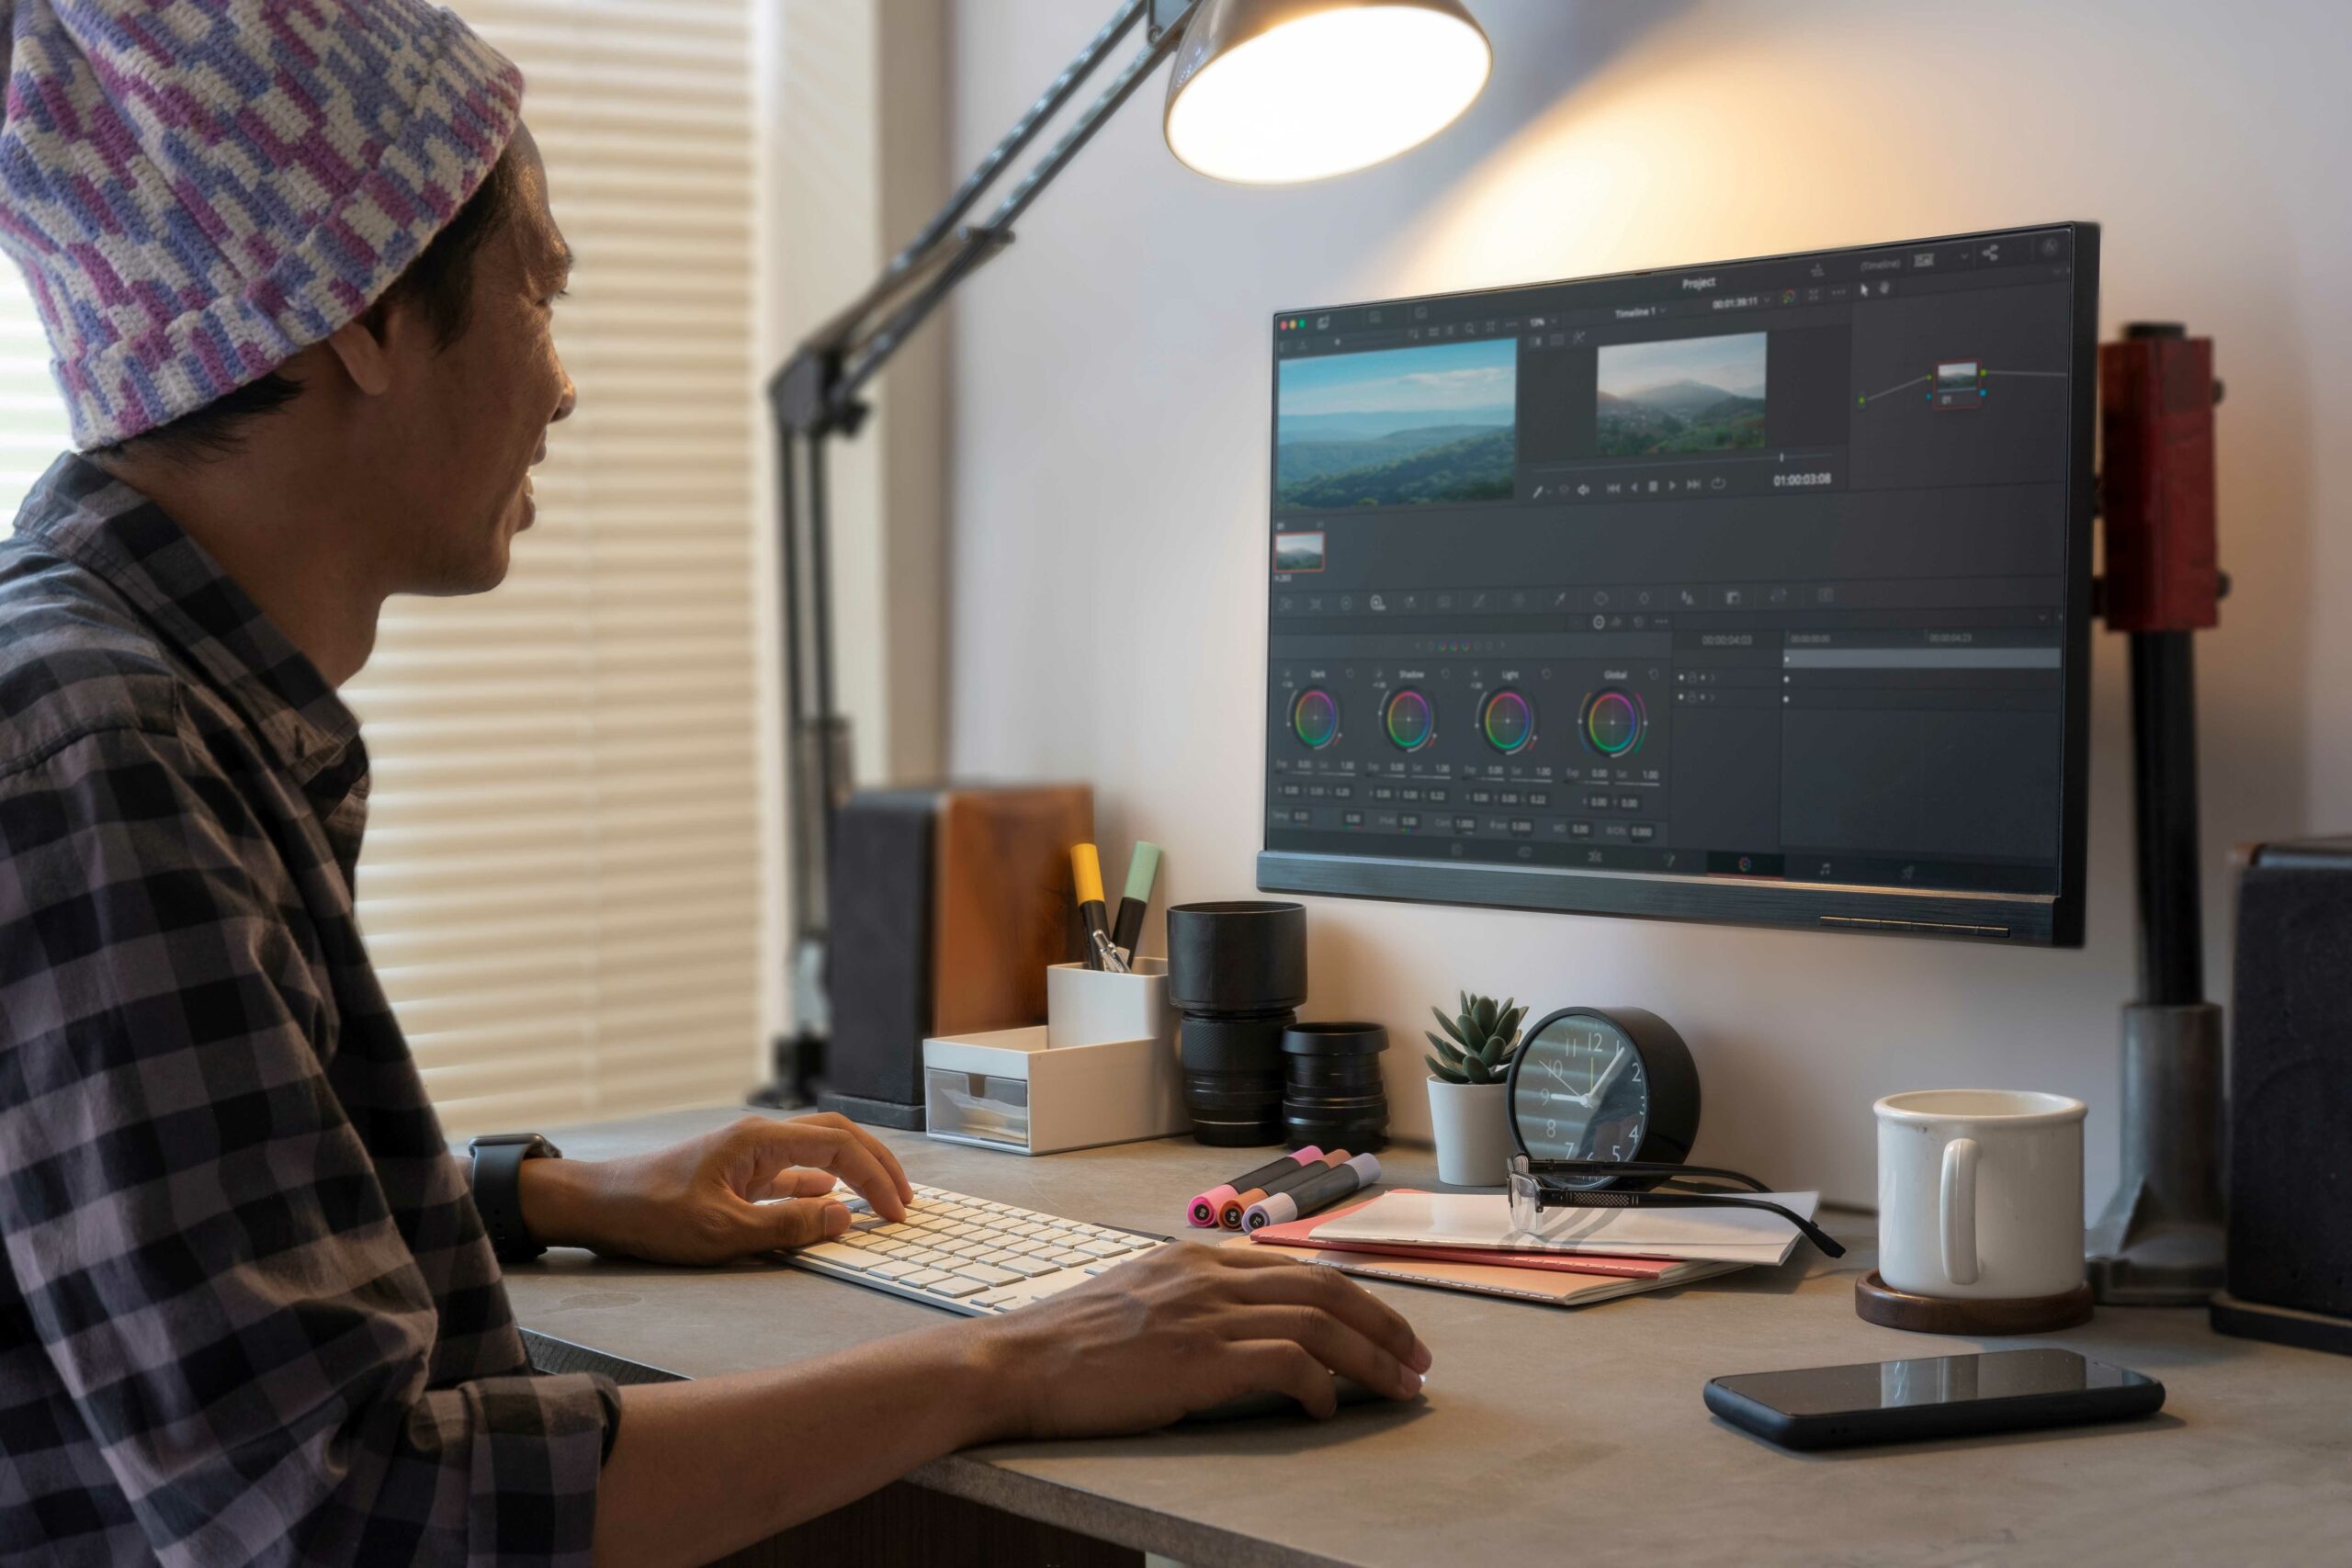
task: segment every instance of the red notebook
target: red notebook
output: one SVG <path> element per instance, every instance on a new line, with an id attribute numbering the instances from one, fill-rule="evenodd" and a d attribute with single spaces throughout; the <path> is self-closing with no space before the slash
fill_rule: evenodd
<path id="1" fill-rule="evenodd" d="M 1317 1239 L 1315 1229 L 1364 1206 L 1373 1200 L 1366 1200 L 1250 1233 L 1250 1241 L 1290 1247 L 1312 1247 L 1442 1262 L 1611 1276 L 1631 1279 L 1658 1279 L 1682 1266 L 1675 1259 L 1564 1254 L 1552 1251 L 1505 1251 L 1395 1243 L 1341 1243 Z"/>

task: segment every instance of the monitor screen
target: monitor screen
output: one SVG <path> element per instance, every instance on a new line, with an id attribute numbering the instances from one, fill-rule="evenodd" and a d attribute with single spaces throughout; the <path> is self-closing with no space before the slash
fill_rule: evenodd
<path id="1" fill-rule="evenodd" d="M 1263 889 L 2059 944 L 2081 942 L 2098 229 L 2064 224 L 1455 295 L 1283 312 L 1274 323 Z"/>

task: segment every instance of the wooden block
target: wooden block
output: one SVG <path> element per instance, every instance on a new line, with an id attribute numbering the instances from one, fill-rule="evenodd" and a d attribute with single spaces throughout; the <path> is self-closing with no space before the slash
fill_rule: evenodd
<path id="1" fill-rule="evenodd" d="M 976 789 L 948 788 L 941 795 L 937 833 L 933 1034 L 956 1034 L 1042 1024 L 1046 1019 L 1046 972 L 1050 965 L 1083 956 L 1075 941 L 1074 897 L 1069 851 L 1093 837 L 1091 790 L 1082 784 Z"/>

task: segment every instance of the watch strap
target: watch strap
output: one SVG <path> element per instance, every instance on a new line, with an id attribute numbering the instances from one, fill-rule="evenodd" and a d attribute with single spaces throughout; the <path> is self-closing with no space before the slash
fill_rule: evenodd
<path id="1" fill-rule="evenodd" d="M 503 1263 L 527 1262 L 544 1254 L 546 1247 L 533 1238 L 524 1220 L 519 1190 L 519 1171 L 524 1161 L 535 1157 L 560 1157 L 558 1148 L 538 1134 L 505 1134 L 479 1136 L 470 1145 L 473 1165 L 472 1193 L 495 1256 Z"/>

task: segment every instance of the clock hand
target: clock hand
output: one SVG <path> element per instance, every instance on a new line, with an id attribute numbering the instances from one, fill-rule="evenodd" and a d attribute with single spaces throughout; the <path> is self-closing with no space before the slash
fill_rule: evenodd
<path id="1" fill-rule="evenodd" d="M 1631 1052 L 1622 1046 L 1608 1066 L 1586 1093 L 1578 1098 L 1580 1103 L 1589 1108 L 1597 1106 L 1630 1061 Z"/>

